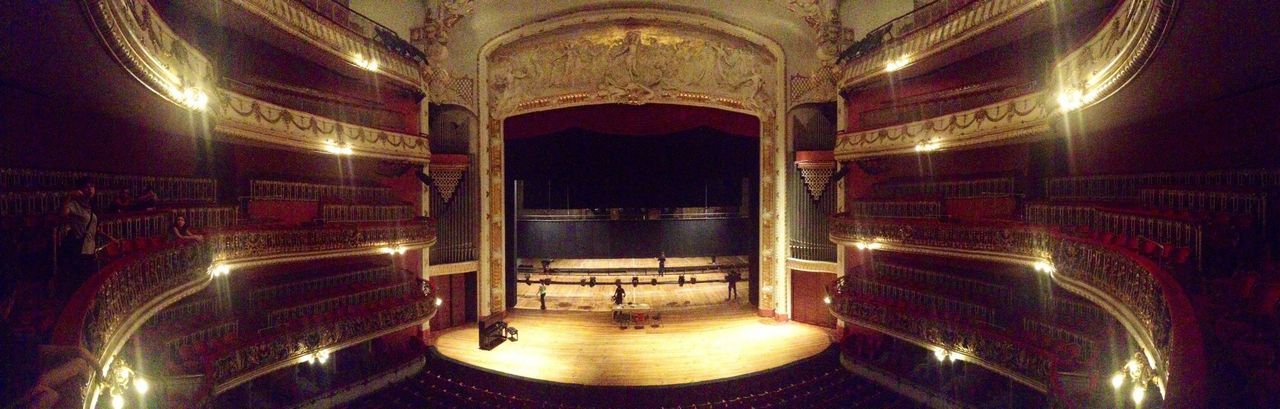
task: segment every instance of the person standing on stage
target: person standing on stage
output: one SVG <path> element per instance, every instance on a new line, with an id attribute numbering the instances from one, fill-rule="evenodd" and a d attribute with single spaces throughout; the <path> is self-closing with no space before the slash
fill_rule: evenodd
<path id="1" fill-rule="evenodd" d="M 622 305 L 624 301 L 626 293 L 622 286 L 620 280 L 616 285 L 615 293 L 613 297 L 614 299 L 615 305 Z"/>
<path id="2" fill-rule="evenodd" d="M 740 274 L 736 271 L 732 271 L 726 275 L 726 280 L 728 284 L 728 296 L 727 300 L 731 300 L 737 298 L 738 294 L 736 288 L 737 283 L 740 279 Z"/>
<path id="3" fill-rule="evenodd" d="M 546 310 L 546 306 L 545 302 L 547 293 L 547 281 L 550 279 L 544 279 L 540 281 L 540 285 L 538 291 L 539 296 L 540 300 L 540 310 Z"/>
<path id="4" fill-rule="evenodd" d="M 665 274 L 665 264 L 666 260 L 665 253 L 664 251 L 660 253 L 658 260 L 658 276 L 661 277 Z"/>

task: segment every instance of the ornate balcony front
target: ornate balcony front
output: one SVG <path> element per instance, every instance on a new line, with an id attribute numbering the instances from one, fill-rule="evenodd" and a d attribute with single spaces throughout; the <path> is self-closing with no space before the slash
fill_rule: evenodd
<path id="1" fill-rule="evenodd" d="M 435 243 L 434 221 L 401 223 L 332 223 L 317 227 L 293 227 L 240 228 L 211 234 L 200 242 L 179 243 L 116 260 L 98 272 L 82 285 L 62 311 L 51 338 L 54 345 L 82 347 L 97 361 L 98 368 L 88 385 L 88 394 L 79 406 L 94 407 L 105 385 L 99 377 L 108 374 L 117 355 L 135 331 L 153 315 L 169 305 L 204 288 L 218 276 L 228 274 L 233 268 L 308 259 L 335 257 L 386 252 L 388 248 L 397 250 L 427 247 Z"/>
<path id="2" fill-rule="evenodd" d="M 1036 266 L 1051 277 L 1058 285 L 1099 305 L 1121 322 L 1143 350 L 1148 364 L 1156 373 L 1156 382 L 1168 402 L 1180 407 L 1201 407 L 1204 396 L 1199 380 L 1205 373 L 1202 341 L 1191 305 L 1181 287 L 1167 271 L 1126 249 L 1071 237 L 1048 228 L 1017 223 L 987 222 L 980 224 L 964 224 L 915 219 L 861 219 L 839 214 L 832 218 L 831 241 L 856 248 L 992 260 Z"/>
<path id="3" fill-rule="evenodd" d="M 838 134 L 835 152 L 836 159 L 844 161 L 867 157 L 925 152 L 941 149 L 1008 143 L 1050 135 L 1054 122 L 1067 113 L 1088 107 L 1108 97 L 1134 77 L 1149 58 L 1171 24 L 1177 0 L 1120 0 L 1095 32 L 1082 45 L 1054 63 L 1053 71 L 1043 84 L 1055 84 L 980 107 L 901 124 Z M 867 52 L 845 65 L 841 88 L 862 82 L 882 73 L 899 69 L 901 65 L 934 54 L 982 31 L 988 30 L 1030 10 L 1046 5 L 1049 1 L 1033 0 L 976 0 L 934 23 Z"/>

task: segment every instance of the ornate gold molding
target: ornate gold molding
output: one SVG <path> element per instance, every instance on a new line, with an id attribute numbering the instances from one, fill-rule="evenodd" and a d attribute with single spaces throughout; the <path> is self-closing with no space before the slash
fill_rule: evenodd
<path id="1" fill-rule="evenodd" d="M 230 0 L 228 2 L 244 9 L 270 22 L 280 29 L 338 57 L 355 65 L 362 64 L 370 59 L 376 60 L 379 72 L 414 89 L 426 90 L 428 76 L 430 69 L 389 51 L 365 38 L 321 16 L 295 0 Z"/>
<path id="2" fill-rule="evenodd" d="M 939 147 L 952 148 L 982 144 L 1018 138 L 1047 135 L 1051 129 L 1050 119 L 1057 113 L 1043 92 L 1035 92 L 978 108 L 943 116 L 880 129 L 838 134 L 835 149 L 836 160 L 843 161 L 873 156 L 912 153 L 922 144 L 936 143 Z"/>
<path id="3" fill-rule="evenodd" d="M 1049 0 L 977 0 L 962 9 L 948 15 L 942 19 L 883 44 L 871 52 L 840 65 L 841 72 L 838 89 L 843 90 L 866 82 L 886 73 L 886 63 L 905 57 L 910 61 L 917 61 L 945 50 L 979 34 L 989 31 L 1042 6 L 1048 4 Z"/>
<path id="4" fill-rule="evenodd" d="M 1030 225 L 993 223 L 988 225 L 953 224 L 928 221 L 910 221 L 883 219 L 859 219 L 841 215 L 832 218 L 831 241 L 849 246 L 872 242 L 884 250 L 967 258 L 1031 265 L 1050 262 L 1057 269 L 1050 277 L 1065 289 L 1082 296 L 1101 307 L 1121 322 L 1143 351 L 1151 368 L 1157 373 L 1156 383 L 1166 395 L 1172 378 L 1178 370 L 1196 374 L 1197 357 L 1174 353 L 1181 350 L 1198 356 L 1197 349 L 1186 344 L 1199 342 L 1197 329 L 1185 321 L 1186 317 L 1175 319 L 1174 311 L 1193 314 L 1181 288 L 1155 266 L 1129 255 Z M 1182 395 L 1195 400 L 1194 394 Z"/>
<path id="5" fill-rule="evenodd" d="M 211 111 L 217 118 L 214 130 L 248 139 L 316 151 L 344 152 L 343 148 L 349 149 L 351 154 L 381 158 L 405 160 L 417 162 L 430 162 L 429 141 L 425 135 L 413 135 L 375 129 L 342 122 L 287 108 L 220 88 L 216 94 Z"/>
<path id="6" fill-rule="evenodd" d="M 482 129 L 480 152 L 482 217 L 480 260 L 483 308 L 480 315 L 500 313 L 504 308 L 503 177 L 503 119 L 523 113 L 594 104 L 635 104 L 662 103 L 710 107 L 757 115 L 761 124 L 761 240 L 760 309 L 787 313 L 789 297 L 785 287 L 785 232 L 783 184 L 785 177 L 783 132 L 777 119 L 784 114 L 785 89 L 783 52 L 774 42 L 753 32 L 708 17 L 656 9 L 611 9 L 577 13 L 525 26 L 494 39 L 482 48 L 480 59 L 480 118 Z"/>
<path id="7" fill-rule="evenodd" d="M 83 4 L 100 37 L 111 53 L 125 69 L 145 86 L 163 98 L 188 109 L 200 109 L 208 98 L 208 94 L 216 82 L 216 72 L 208 58 L 174 33 L 147 0 L 83 0 Z"/>
<path id="8" fill-rule="evenodd" d="M 1049 133 L 1053 122 L 1065 113 L 1090 106 L 1111 95 L 1137 75 L 1169 28 L 1178 0 L 1122 0 L 1097 32 L 1079 48 L 1057 62 L 1055 69 L 1059 86 L 974 109 L 914 122 L 877 129 L 837 134 L 836 156 L 840 161 L 872 156 L 912 153 L 919 144 L 931 145 L 931 149 L 959 147 L 1002 142 Z M 873 65 L 874 54 L 856 62 L 883 71 L 883 60 L 877 60 Z M 1001 4 L 1013 4 L 1013 0 L 978 0 L 996 3 L 990 10 L 998 9 Z M 884 46 L 876 53 L 884 53 L 893 46 Z M 910 44 L 910 36 L 901 40 Z"/>

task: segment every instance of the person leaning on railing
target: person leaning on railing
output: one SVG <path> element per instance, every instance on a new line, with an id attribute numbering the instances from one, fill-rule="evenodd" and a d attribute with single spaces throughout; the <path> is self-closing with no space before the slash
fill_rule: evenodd
<path id="1" fill-rule="evenodd" d="M 116 239 L 98 230 L 98 218 L 93 209 L 92 201 L 97 192 L 93 182 L 87 178 L 82 178 L 76 182 L 76 189 L 68 193 L 63 202 L 60 214 L 63 224 L 61 241 L 58 248 L 58 256 L 62 271 L 69 273 L 62 278 L 68 279 L 67 284 L 82 282 L 97 269 L 96 255 L 98 234 L 104 236 L 111 241 L 116 241 Z"/>

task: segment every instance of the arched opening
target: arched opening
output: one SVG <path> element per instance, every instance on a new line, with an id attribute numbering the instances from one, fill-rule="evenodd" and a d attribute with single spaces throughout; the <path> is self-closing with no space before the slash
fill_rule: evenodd
<path id="1" fill-rule="evenodd" d="M 759 121 L 751 115 L 711 108 L 664 104 L 602 104 L 543 111 L 505 119 L 505 185 L 511 194 L 506 196 L 505 213 L 508 222 L 506 287 L 506 304 L 516 308 L 542 308 L 537 283 L 550 282 L 545 307 L 555 310 L 608 311 L 615 282 L 624 282 L 628 301 L 667 309 L 730 302 L 726 284 L 733 279 L 743 294 L 731 302 L 756 305 L 759 238 Z"/>

